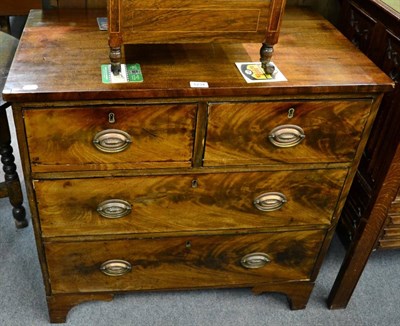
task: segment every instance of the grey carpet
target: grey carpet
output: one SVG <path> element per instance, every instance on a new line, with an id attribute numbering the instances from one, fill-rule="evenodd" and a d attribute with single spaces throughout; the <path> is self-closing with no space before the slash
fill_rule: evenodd
<path id="1" fill-rule="evenodd" d="M 196 325 L 255 325 L 387 325 L 400 325 L 400 251 L 375 252 L 369 261 L 347 309 L 343 310 L 328 310 L 325 302 L 343 258 L 344 250 L 339 241 L 335 238 L 323 265 L 307 308 L 300 311 L 290 311 L 285 296 L 278 294 L 264 294 L 256 297 L 247 289 L 201 290 L 193 291 L 138 293 L 119 295 L 111 302 L 87 302 L 74 307 L 69 313 L 66 325 L 102 326 L 107 325 L 161 325 L 165 326 Z M 27 229 L 15 230 L 8 198 L 0 199 L 0 326 L 39 326 L 49 324 L 43 284 L 40 271 L 31 223 Z M 21 176 L 20 161 L 16 150 L 18 168 Z"/>

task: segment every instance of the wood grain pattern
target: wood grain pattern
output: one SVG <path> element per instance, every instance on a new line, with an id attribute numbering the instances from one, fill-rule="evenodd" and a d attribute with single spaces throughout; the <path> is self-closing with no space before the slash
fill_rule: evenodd
<path id="1" fill-rule="evenodd" d="M 193 162 L 192 166 L 195 168 L 201 167 L 203 163 L 204 150 L 205 144 L 206 131 L 207 119 L 207 103 L 202 101 L 198 103 L 198 107 L 196 119 L 196 134 L 195 141 L 193 147 Z"/>
<path id="2" fill-rule="evenodd" d="M 308 170 L 298 171 L 235 173 L 199 175 L 89 179 L 38 181 L 34 182 L 43 237 L 80 235 L 171 232 L 186 231 L 248 229 L 291 227 L 303 225 L 329 225 L 347 170 Z M 100 216 L 96 209 L 101 202 L 111 199 L 122 199 L 132 204 L 132 212 L 124 217 L 111 220 Z M 287 202 L 279 210 L 268 212 L 259 211 L 252 203 L 256 197 L 267 192 L 281 192 L 286 196 Z M 196 189 L 191 186 L 194 179 L 197 183 Z"/>
<path id="3" fill-rule="evenodd" d="M 252 103 L 210 103 L 204 166 L 244 164 L 273 164 L 285 162 L 296 163 L 323 162 L 347 162 L 352 161 L 369 114 L 371 102 L 367 100 L 343 101 L 266 102 Z M 289 148 L 278 148 L 268 140 L 269 133 L 276 127 L 287 124 L 299 126 L 304 130 L 305 138 L 300 144 Z M 292 118 L 288 117 L 290 108 L 295 110 Z"/>
<path id="4" fill-rule="evenodd" d="M 121 168 L 156 167 L 187 167 L 191 165 L 197 104 L 169 105 L 134 105 L 127 107 L 104 106 L 84 108 L 46 109 L 28 110 L 24 111 L 26 131 L 33 171 L 58 171 L 89 170 L 93 169 L 108 170 Z M 93 139 L 97 133 L 109 129 L 117 129 L 127 132 L 132 138 L 132 142 L 125 151 L 117 153 L 105 153 L 97 149 L 93 144 Z M 115 123 L 109 123 L 109 113 L 114 113 Z M 50 127 L 41 128 L 42 124 Z"/>
<path id="5" fill-rule="evenodd" d="M 259 61 L 259 44 L 234 44 L 138 45 L 125 47 L 125 61 L 131 63 L 140 62 L 144 78 L 143 83 L 103 84 L 100 77 L 100 63 L 108 63 L 107 33 L 99 31 L 95 19 L 100 13 L 83 15 L 63 15 L 38 11 L 33 11 L 28 20 L 23 37 L 24 42 L 17 52 L 6 83 L 4 98 L 8 101 L 32 101 L 43 102 L 47 101 L 90 100 L 181 97 L 230 96 L 285 96 L 293 97 L 299 94 L 358 94 L 392 90 L 392 81 L 350 43 L 330 24 L 318 15 L 299 9 L 292 9 L 286 13 L 280 42 L 275 46 L 274 62 L 289 81 L 285 82 L 247 84 L 233 63 Z M 209 89 L 190 88 L 189 81 L 208 81 Z M 35 92 L 30 91 L 28 87 L 37 87 Z M 299 64 L 306 59 L 308 64 Z M 318 43 L 318 52 L 314 45 Z"/>
<path id="6" fill-rule="evenodd" d="M 307 280 L 319 251 L 325 230 L 313 231 L 274 233 L 264 233 L 249 235 L 227 236 L 210 236 L 200 237 L 196 236 L 139 240 L 100 242 L 45 243 L 51 285 L 53 293 L 115 291 L 182 288 L 194 288 L 202 286 L 222 286 L 259 283 L 295 280 Z M 132 271 L 120 277 L 105 276 L 99 269 L 101 264 L 109 259 L 122 259 L 131 263 Z M 247 269 L 241 266 L 240 261 L 243 256 L 255 252 L 266 252 L 272 261 L 260 269 Z"/>
<path id="7" fill-rule="evenodd" d="M 209 42 L 248 42 L 255 41 L 262 44 L 266 36 L 266 31 L 270 18 L 271 4 L 275 2 L 284 7 L 284 1 L 270 0 L 214 0 L 210 1 L 188 0 L 143 1 L 139 0 L 120 0 L 118 4 L 113 1 L 108 1 L 109 8 L 114 14 L 108 14 L 112 25 L 116 21 L 120 27 L 118 34 L 110 33 L 110 43 L 115 44 L 113 38 L 120 37 L 123 43 L 132 44 L 157 43 L 186 43 Z M 114 6 L 119 6 L 120 9 L 115 15 Z M 280 28 L 276 28 L 273 34 L 277 34 Z M 280 16 L 272 18 L 279 21 Z"/>

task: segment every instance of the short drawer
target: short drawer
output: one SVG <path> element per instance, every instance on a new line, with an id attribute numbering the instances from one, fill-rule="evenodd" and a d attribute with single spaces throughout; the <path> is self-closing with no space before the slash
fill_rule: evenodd
<path id="1" fill-rule="evenodd" d="M 43 237 L 78 235 L 172 232 L 177 231 L 192 231 L 269 228 L 305 225 L 329 225 L 346 175 L 348 170 L 331 170 L 261 172 L 158 176 L 57 180 L 34 181 Z"/>
<path id="2" fill-rule="evenodd" d="M 24 115 L 29 152 L 33 172 L 84 170 L 100 169 L 104 170 L 146 167 L 186 167 L 191 165 L 197 104 L 166 104 L 164 105 L 144 105 L 120 107 L 95 107 L 55 109 L 33 109 L 25 110 Z"/>
<path id="3" fill-rule="evenodd" d="M 244 164 L 309 163 L 352 162 L 370 111 L 371 101 L 367 100 L 347 100 L 339 101 L 327 100 L 325 101 L 270 102 L 210 103 L 204 161 L 204 166 L 214 166 Z"/>
<path id="4" fill-rule="evenodd" d="M 247 285 L 272 282 L 309 279 L 325 235 L 325 230 L 312 231 L 252 234 L 247 235 L 211 236 L 195 236 L 147 239 L 80 242 L 61 242 L 45 243 L 46 256 L 50 281 L 53 293 L 142 290 L 159 289 L 169 289 Z"/>

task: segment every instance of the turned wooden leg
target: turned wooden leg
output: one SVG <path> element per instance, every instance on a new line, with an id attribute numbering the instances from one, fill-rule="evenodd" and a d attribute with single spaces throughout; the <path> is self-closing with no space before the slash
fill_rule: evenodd
<path id="1" fill-rule="evenodd" d="M 114 75 L 119 75 L 121 71 L 121 47 L 110 47 L 110 52 L 109 56 L 111 64 L 111 70 Z"/>
<path id="2" fill-rule="evenodd" d="M 254 294 L 261 294 L 267 292 L 272 292 L 283 293 L 287 296 L 291 310 L 297 310 L 304 309 L 307 304 L 314 286 L 314 282 L 289 282 L 291 283 L 269 284 L 259 285 L 255 286 L 252 290 Z"/>
<path id="3" fill-rule="evenodd" d="M 15 222 L 17 228 L 22 228 L 28 225 L 25 208 L 22 206 L 23 202 L 23 197 L 19 178 L 16 170 L 15 159 L 13 155 L 13 150 L 11 146 L 11 138 L 7 118 L 5 108 L 0 108 L 0 123 L 1 127 L 0 136 L 0 151 L 1 161 L 3 165 L 3 169 L 5 176 L 4 188 L 6 188 L 5 195 L 9 197 L 10 202 L 13 207 L 12 211 Z"/>
<path id="4" fill-rule="evenodd" d="M 47 297 L 47 301 L 49 313 L 50 323 L 65 323 L 68 313 L 74 306 L 87 301 L 93 301 L 97 300 L 106 301 L 112 301 L 114 294 L 107 294 L 101 293 L 99 294 L 58 294 L 52 295 Z"/>
<path id="5" fill-rule="evenodd" d="M 260 59 L 262 67 L 267 74 L 271 74 L 274 72 L 275 68 L 275 67 L 271 62 L 271 60 L 274 50 L 272 45 L 269 45 L 265 43 L 264 42 L 260 50 Z"/>

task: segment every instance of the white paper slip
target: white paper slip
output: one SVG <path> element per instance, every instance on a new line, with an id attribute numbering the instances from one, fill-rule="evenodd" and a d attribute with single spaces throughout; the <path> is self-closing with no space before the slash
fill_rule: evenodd
<path id="1" fill-rule="evenodd" d="M 193 88 L 208 88 L 209 86 L 207 82 L 191 81 L 190 82 L 190 87 Z"/>

